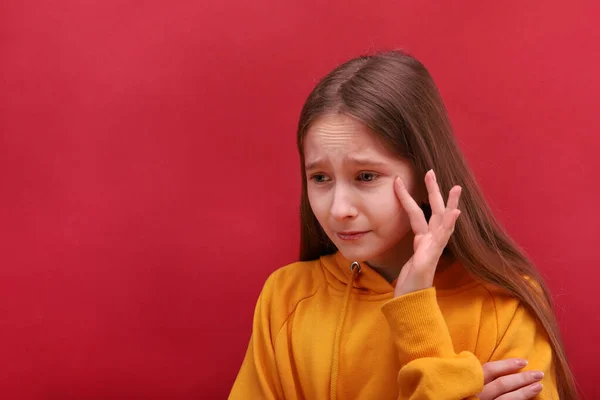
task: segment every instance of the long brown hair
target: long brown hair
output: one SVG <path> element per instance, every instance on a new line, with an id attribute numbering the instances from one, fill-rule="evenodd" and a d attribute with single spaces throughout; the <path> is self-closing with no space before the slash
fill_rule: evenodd
<path id="1" fill-rule="evenodd" d="M 310 94 L 302 110 L 298 127 L 297 142 L 301 160 L 302 179 L 300 260 L 307 261 L 337 251 L 335 246 L 323 231 L 311 209 L 308 199 L 304 163 L 303 140 L 309 128 L 316 118 L 326 113 L 344 113 L 362 122 L 394 153 L 413 162 L 417 178 L 422 181 L 426 172 L 433 167 L 442 193 L 446 195 L 455 184 L 463 188 L 460 201 L 461 214 L 445 252 L 459 262 L 474 276 L 504 289 L 518 300 L 537 317 L 548 333 L 556 367 L 558 390 L 561 399 L 577 399 L 578 395 L 553 311 L 551 298 L 546 285 L 533 264 L 496 219 L 477 184 L 457 143 L 443 102 L 431 75 L 418 60 L 404 52 L 392 51 L 355 58 L 339 66 L 320 81 Z"/>

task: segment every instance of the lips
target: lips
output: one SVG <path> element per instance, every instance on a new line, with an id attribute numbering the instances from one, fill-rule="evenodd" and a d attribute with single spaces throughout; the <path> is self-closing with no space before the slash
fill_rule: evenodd
<path id="1" fill-rule="evenodd" d="M 361 238 L 369 232 L 370 231 L 348 231 L 346 232 L 337 232 L 336 235 L 341 239 L 347 241 L 357 240 Z"/>

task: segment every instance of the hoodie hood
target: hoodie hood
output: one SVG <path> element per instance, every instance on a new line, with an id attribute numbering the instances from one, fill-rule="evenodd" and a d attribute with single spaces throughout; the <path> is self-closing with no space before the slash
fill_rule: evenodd
<path id="1" fill-rule="evenodd" d="M 352 279 L 353 274 L 350 267 L 355 260 L 346 259 L 339 251 L 334 254 L 320 257 L 320 259 L 327 281 L 335 288 L 344 291 L 349 282 L 352 282 L 352 287 L 365 293 L 376 294 L 380 294 L 393 293 L 396 281 L 390 283 L 364 261 L 358 261 L 360 268 L 360 272 Z M 473 281 L 473 280 L 458 261 L 450 261 L 445 257 L 439 260 L 433 285 L 439 290 L 453 289 Z"/>

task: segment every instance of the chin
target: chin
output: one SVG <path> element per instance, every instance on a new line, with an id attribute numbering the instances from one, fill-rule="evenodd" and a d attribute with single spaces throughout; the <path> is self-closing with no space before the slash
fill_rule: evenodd
<path id="1" fill-rule="evenodd" d="M 336 245 L 341 254 L 347 259 L 353 261 L 357 261 L 362 262 L 377 258 L 380 253 L 375 249 L 366 247 L 349 245 L 341 244 L 343 245 Z"/>

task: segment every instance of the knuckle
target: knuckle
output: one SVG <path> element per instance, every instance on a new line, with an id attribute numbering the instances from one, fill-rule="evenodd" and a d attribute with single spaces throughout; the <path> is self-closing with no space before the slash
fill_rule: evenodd
<path id="1" fill-rule="evenodd" d="M 495 380 L 496 388 L 502 393 L 506 393 L 510 389 L 509 382 L 508 382 L 506 377 L 501 377 Z"/>
<path id="2" fill-rule="evenodd" d="M 489 364 L 491 363 L 484 363 L 482 367 L 484 375 L 485 376 L 489 375 L 491 372 L 491 366 Z"/>

